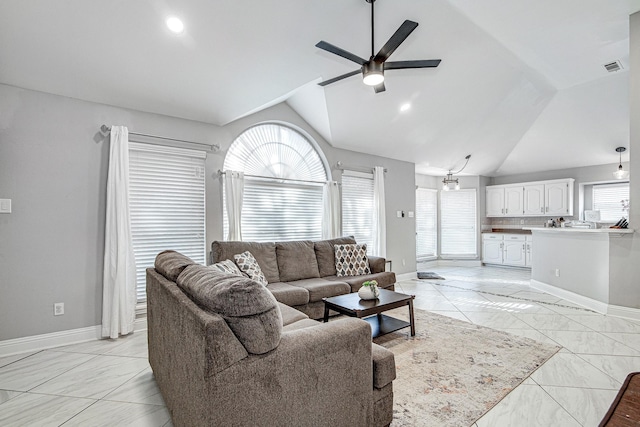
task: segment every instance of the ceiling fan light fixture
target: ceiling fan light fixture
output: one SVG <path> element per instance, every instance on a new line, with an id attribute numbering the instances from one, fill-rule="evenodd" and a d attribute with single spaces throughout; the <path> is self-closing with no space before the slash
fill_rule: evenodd
<path id="1" fill-rule="evenodd" d="M 628 178 L 629 174 L 629 172 L 624 170 L 622 165 L 621 162 L 621 156 L 622 152 L 626 151 L 626 147 L 617 147 L 615 151 L 619 153 L 619 164 L 618 168 L 613 174 L 615 178 L 620 180 Z"/>
<path id="2" fill-rule="evenodd" d="M 378 63 L 372 60 L 364 64 L 363 69 L 363 81 L 365 85 L 372 86 L 376 86 L 380 84 L 384 81 L 384 72 L 382 63 Z"/>

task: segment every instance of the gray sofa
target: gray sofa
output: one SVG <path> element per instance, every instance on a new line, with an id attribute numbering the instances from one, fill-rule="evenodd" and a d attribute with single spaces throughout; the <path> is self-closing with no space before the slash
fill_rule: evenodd
<path id="1" fill-rule="evenodd" d="M 393 272 L 385 272 L 385 258 L 368 256 L 371 274 L 338 277 L 336 273 L 334 245 L 357 243 L 353 237 L 343 237 L 334 239 L 318 241 L 265 242 L 213 241 L 212 246 L 212 262 L 216 263 L 227 259 L 233 260 L 235 255 L 249 250 L 256 259 L 268 282 L 267 288 L 272 292 L 276 300 L 303 312 L 313 319 L 322 319 L 324 312 L 324 305 L 322 298 L 357 292 L 365 281 L 376 280 L 381 288 L 393 290 L 397 278 Z"/>
<path id="2" fill-rule="evenodd" d="M 301 312 L 281 303 L 262 285 L 248 278 L 220 272 L 211 267 L 196 264 L 185 256 L 173 251 L 165 251 L 157 256 L 154 268 L 147 269 L 147 307 L 149 362 L 175 426 L 385 426 L 391 423 L 393 412 L 392 382 L 395 378 L 395 363 L 393 353 L 371 342 L 371 327 L 361 319 L 345 318 L 326 323 L 317 322 Z"/>

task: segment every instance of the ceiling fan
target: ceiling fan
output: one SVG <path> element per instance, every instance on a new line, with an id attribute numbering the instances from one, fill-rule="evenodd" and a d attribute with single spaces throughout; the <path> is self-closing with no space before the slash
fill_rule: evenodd
<path id="1" fill-rule="evenodd" d="M 373 86 L 376 93 L 385 91 L 384 78 L 384 71 L 396 69 L 427 68 L 437 67 L 441 61 L 440 59 L 432 60 L 417 60 L 386 62 L 390 56 L 411 33 L 419 24 L 406 19 L 376 55 L 374 55 L 374 4 L 375 0 L 364 0 L 371 5 L 371 56 L 368 61 L 352 53 L 324 41 L 317 42 L 316 47 L 337 55 L 361 65 L 360 69 L 353 71 L 319 83 L 320 86 L 325 86 L 359 73 L 363 73 L 363 81 L 366 85 Z"/>

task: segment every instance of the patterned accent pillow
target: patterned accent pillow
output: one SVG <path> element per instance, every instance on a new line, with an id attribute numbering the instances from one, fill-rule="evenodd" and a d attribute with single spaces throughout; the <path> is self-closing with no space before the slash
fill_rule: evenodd
<path id="1" fill-rule="evenodd" d="M 366 244 L 339 244 L 334 245 L 336 268 L 336 274 L 338 277 L 349 276 L 354 276 L 370 274 L 369 262 L 366 253 Z"/>
<path id="2" fill-rule="evenodd" d="M 235 262 L 241 271 L 255 281 L 265 286 L 268 284 L 268 283 L 257 261 L 253 255 L 248 251 L 242 252 L 244 253 L 234 255 Z"/>
<path id="3" fill-rule="evenodd" d="M 228 259 L 211 265 L 209 266 L 222 272 L 238 276 L 242 276 L 247 277 L 240 270 L 236 264 L 231 260 Z"/>

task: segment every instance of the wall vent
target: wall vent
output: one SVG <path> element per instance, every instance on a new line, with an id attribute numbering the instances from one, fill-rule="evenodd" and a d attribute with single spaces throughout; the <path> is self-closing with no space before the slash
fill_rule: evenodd
<path id="1" fill-rule="evenodd" d="M 619 61 L 615 61 L 603 65 L 605 69 L 609 72 L 616 72 L 622 69 L 623 69 L 622 65 Z"/>

